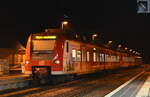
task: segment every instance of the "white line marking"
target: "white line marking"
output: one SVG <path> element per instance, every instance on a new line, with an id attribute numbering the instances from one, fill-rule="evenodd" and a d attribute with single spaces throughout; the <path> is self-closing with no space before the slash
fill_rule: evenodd
<path id="1" fill-rule="evenodd" d="M 150 77 L 148 77 L 144 84 L 136 96 L 137 97 L 148 97 L 149 90 L 150 86 Z"/>
<path id="2" fill-rule="evenodd" d="M 138 77 L 144 73 L 144 71 L 140 73 L 125 83 L 110 93 L 103 97 L 110 97 L 116 93 L 120 90 L 131 82 Z"/>

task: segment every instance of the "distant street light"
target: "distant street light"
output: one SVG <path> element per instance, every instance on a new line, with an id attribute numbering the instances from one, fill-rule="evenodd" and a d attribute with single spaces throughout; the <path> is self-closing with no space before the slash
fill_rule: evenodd
<path id="1" fill-rule="evenodd" d="M 121 48 L 123 46 L 120 44 L 119 43 L 118 48 Z"/>
<path id="2" fill-rule="evenodd" d="M 125 51 L 126 50 L 129 48 L 125 47 Z"/>
<path id="3" fill-rule="evenodd" d="M 64 30 L 64 26 L 68 24 L 68 21 L 62 21 L 61 25 L 62 29 L 62 32 Z"/>
<path id="4" fill-rule="evenodd" d="M 136 51 L 133 51 L 134 54 Z"/>
<path id="5" fill-rule="evenodd" d="M 112 45 L 113 41 L 108 41 L 108 42 L 105 46 L 110 48 Z"/>
<path id="6" fill-rule="evenodd" d="M 112 41 L 108 41 L 108 44 L 112 44 Z"/>
<path id="7" fill-rule="evenodd" d="M 135 52 L 136 55 L 138 55 L 138 52 Z"/>
<path id="8" fill-rule="evenodd" d="M 121 50 L 122 45 L 120 43 L 117 47 L 117 50 Z"/>
<path id="9" fill-rule="evenodd" d="M 131 52 L 132 52 L 132 49 L 128 50 Z"/>

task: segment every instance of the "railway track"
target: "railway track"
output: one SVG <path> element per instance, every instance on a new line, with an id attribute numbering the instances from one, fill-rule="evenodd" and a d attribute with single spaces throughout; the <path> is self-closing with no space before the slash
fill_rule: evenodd
<path id="1" fill-rule="evenodd" d="M 2 92 L 0 92 L 0 96 L 3 97 L 84 97 L 82 96 L 89 97 L 84 95 L 91 93 L 93 91 L 95 91 L 105 89 L 110 92 L 113 88 L 115 88 L 129 79 L 141 71 L 139 68 L 134 68 L 136 69 L 128 69 L 120 70 L 115 72 L 100 74 L 100 73 L 96 75 L 90 75 L 89 77 L 85 77 L 77 80 L 74 80 L 70 82 L 63 83 L 56 85 L 51 85 L 37 86 L 33 86 L 26 88 L 19 89 Z M 115 83 L 113 84 L 112 85 L 112 80 Z M 125 76 L 128 75 L 130 76 Z M 124 75 L 124 79 L 123 77 Z M 101 95 L 100 97 L 102 97 Z M 106 89 L 107 88 L 109 89 Z"/>

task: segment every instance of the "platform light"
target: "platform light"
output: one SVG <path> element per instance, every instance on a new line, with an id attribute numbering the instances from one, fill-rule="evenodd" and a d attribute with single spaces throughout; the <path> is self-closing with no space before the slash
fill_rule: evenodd
<path id="1" fill-rule="evenodd" d="M 56 39 L 56 36 L 35 36 L 35 39 Z"/>
<path id="2" fill-rule="evenodd" d="M 93 48 L 93 50 L 96 50 L 96 48 Z"/>
<path id="3" fill-rule="evenodd" d="M 138 53 L 137 51 L 137 55 L 140 55 L 139 51 Z"/>
<path id="4" fill-rule="evenodd" d="M 128 50 L 131 52 L 132 52 L 132 49 Z"/>
<path id="5" fill-rule="evenodd" d="M 129 48 L 125 47 L 125 51 L 126 50 Z"/>
<path id="6" fill-rule="evenodd" d="M 93 34 L 92 36 L 92 40 L 96 40 L 95 39 L 98 35 L 97 34 Z"/>
<path id="7" fill-rule="evenodd" d="M 134 54 L 136 51 L 133 51 Z"/>
<path id="8" fill-rule="evenodd" d="M 66 25 L 67 23 L 68 25 L 68 21 L 63 21 L 62 24 Z"/>
<path id="9" fill-rule="evenodd" d="M 62 21 L 61 25 L 61 29 L 64 30 L 64 26 L 67 25 L 68 25 L 69 22 L 67 21 Z"/>
<path id="10" fill-rule="evenodd" d="M 136 52 L 137 55 L 140 53 Z"/>
<path id="11" fill-rule="evenodd" d="M 109 44 L 113 43 L 111 42 L 113 41 L 108 41 Z"/>
<path id="12" fill-rule="evenodd" d="M 93 34 L 93 37 L 96 37 L 97 35 L 98 34 Z"/>
<path id="13" fill-rule="evenodd" d="M 121 48 L 123 46 L 120 44 L 119 43 L 118 48 Z"/>

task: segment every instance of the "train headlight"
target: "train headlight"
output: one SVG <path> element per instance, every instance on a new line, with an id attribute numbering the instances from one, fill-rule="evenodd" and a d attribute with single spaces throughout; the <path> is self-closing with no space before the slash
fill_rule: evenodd
<path id="1" fill-rule="evenodd" d="M 55 64 L 59 64 L 61 62 L 59 60 L 55 60 L 54 62 Z"/>
<path id="2" fill-rule="evenodd" d="M 28 64 L 29 64 L 29 63 L 28 59 L 25 63 Z"/>

